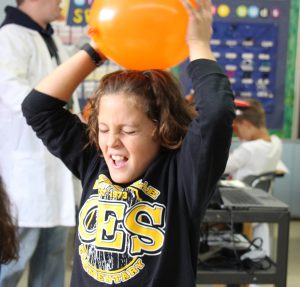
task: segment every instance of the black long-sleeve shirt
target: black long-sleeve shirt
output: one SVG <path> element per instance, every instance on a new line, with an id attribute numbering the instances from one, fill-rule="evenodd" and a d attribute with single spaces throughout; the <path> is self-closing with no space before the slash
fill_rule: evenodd
<path id="1" fill-rule="evenodd" d="M 123 186 L 112 183 L 106 163 L 95 147 L 84 148 L 87 142 L 86 126 L 76 117 L 63 108 L 64 102 L 33 90 L 23 102 L 23 112 L 28 122 L 51 152 L 60 158 L 73 173 L 82 181 L 83 193 L 81 202 L 71 287 L 93 286 L 148 287 L 194 287 L 196 283 L 197 257 L 198 252 L 200 223 L 217 182 L 224 170 L 228 156 L 232 133 L 232 121 L 234 117 L 233 95 L 228 80 L 216 62 L 208 60 L 194 60 L 187 69 L 195 91 L 195 103 L 199 114 L 191 123 L 180 150 L 162 150 L 141 177 L 129 185 Z"/>

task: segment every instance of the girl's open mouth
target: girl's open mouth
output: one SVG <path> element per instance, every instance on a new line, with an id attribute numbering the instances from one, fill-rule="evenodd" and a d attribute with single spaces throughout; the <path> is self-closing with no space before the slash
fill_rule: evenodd
<path id="1" fill-rule="evenodd" d="M 121 168 L 125 166 L 128 161 L 128 158 L 123 156 L 117 155 L 111 155 L 112 163 L 113 161 L 113 166 L 116 168 Z"/>

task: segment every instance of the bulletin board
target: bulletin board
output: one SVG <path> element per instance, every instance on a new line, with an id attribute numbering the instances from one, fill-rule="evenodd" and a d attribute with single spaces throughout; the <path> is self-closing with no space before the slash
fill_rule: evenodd
<path id="1" fill-rule="evenodd" d="M 261 102 L 266 112 L 268 129 L 284 138 L 291 138 L 295 84 L 295 69 L 296 49 L 299 6 L 299 0 L 285 0 L 230 0 L 226 1 L 214 0 L 213 5 L 214 20 L 211 46 L 216 58 L 230 79 L 235 96 L 239 99 L 254 98 Z M 185 92 L 188 93 L 191 87 L 186 74 L 187 61 L 180 65 L 177 71 Z"/>
<path id="2" fill-rule="evenodd" d="M 295 71 L 299 9 L 299 0 L 213 0 L 214 30 L 211 45 L 217 59 L 229 77 L 236 97 L 241 98 L 256 98 L 261 101 L 265 109 L 267 117 L 267 125 L 270 130 L 283 138 L 291 138 L 294 107 L 295 81 Z M 90 7 L 94 0 L 64 0 L 66 11 L 65 27 L 57 25 L 57 31 L 66 45 L 73 45 L 82 35 L 86 35 L 87 24 L 89 19 Z M 82 89 L 82 100 L 88 98 L 102 75 L 120 68 L 112 62 L 107 62 L 105 66 L 98 69 L 85 82 Z M 179 77 L 185 93 L 189 92 L 191 85 L 186 74 L 186 68 L 188 60 L 171 70 Z"/>

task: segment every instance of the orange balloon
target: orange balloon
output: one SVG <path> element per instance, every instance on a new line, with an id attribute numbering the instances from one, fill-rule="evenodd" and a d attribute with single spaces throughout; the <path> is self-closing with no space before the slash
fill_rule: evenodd
<path id="1" fill-rule="evenodd" d="M 150 69 L 164 69 L 172 67 L 180 63 L 188 57 L 188 48 L 185 40 L 188 21 L 188 16 L 186 11 L 179 0 L 94 0 L 92 5 L 89 24 L 90 28 L 90 36 L 101 50 L 104 55 L 119 65 L 128 69 L 135 69 L 139 70 Z"/>

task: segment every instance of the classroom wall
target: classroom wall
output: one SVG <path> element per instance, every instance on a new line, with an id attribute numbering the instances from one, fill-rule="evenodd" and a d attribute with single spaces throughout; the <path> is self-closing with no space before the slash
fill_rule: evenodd
<path id="1" fill-rule="evenodd" d="M 1 0 L 0 3 L 0 23 L 2 22 L 5 16 L 4 10 L 5 6 L 9 5 L 12 6 L 16 6 L 16 1 L 14 0 Z"/>
<path id="2" fill-rule="evenodd" d="M 300 175 L 300 140 L 283 140 L 283 152 L 282 159 L 283 161 L 289 169 L 290 173 L 285 175 L 283 178 L 276 178 L 274 188 L 274 196 L 275 196 L 288 204 L 291 214 L 292 218 L 300 218 Z"/>

